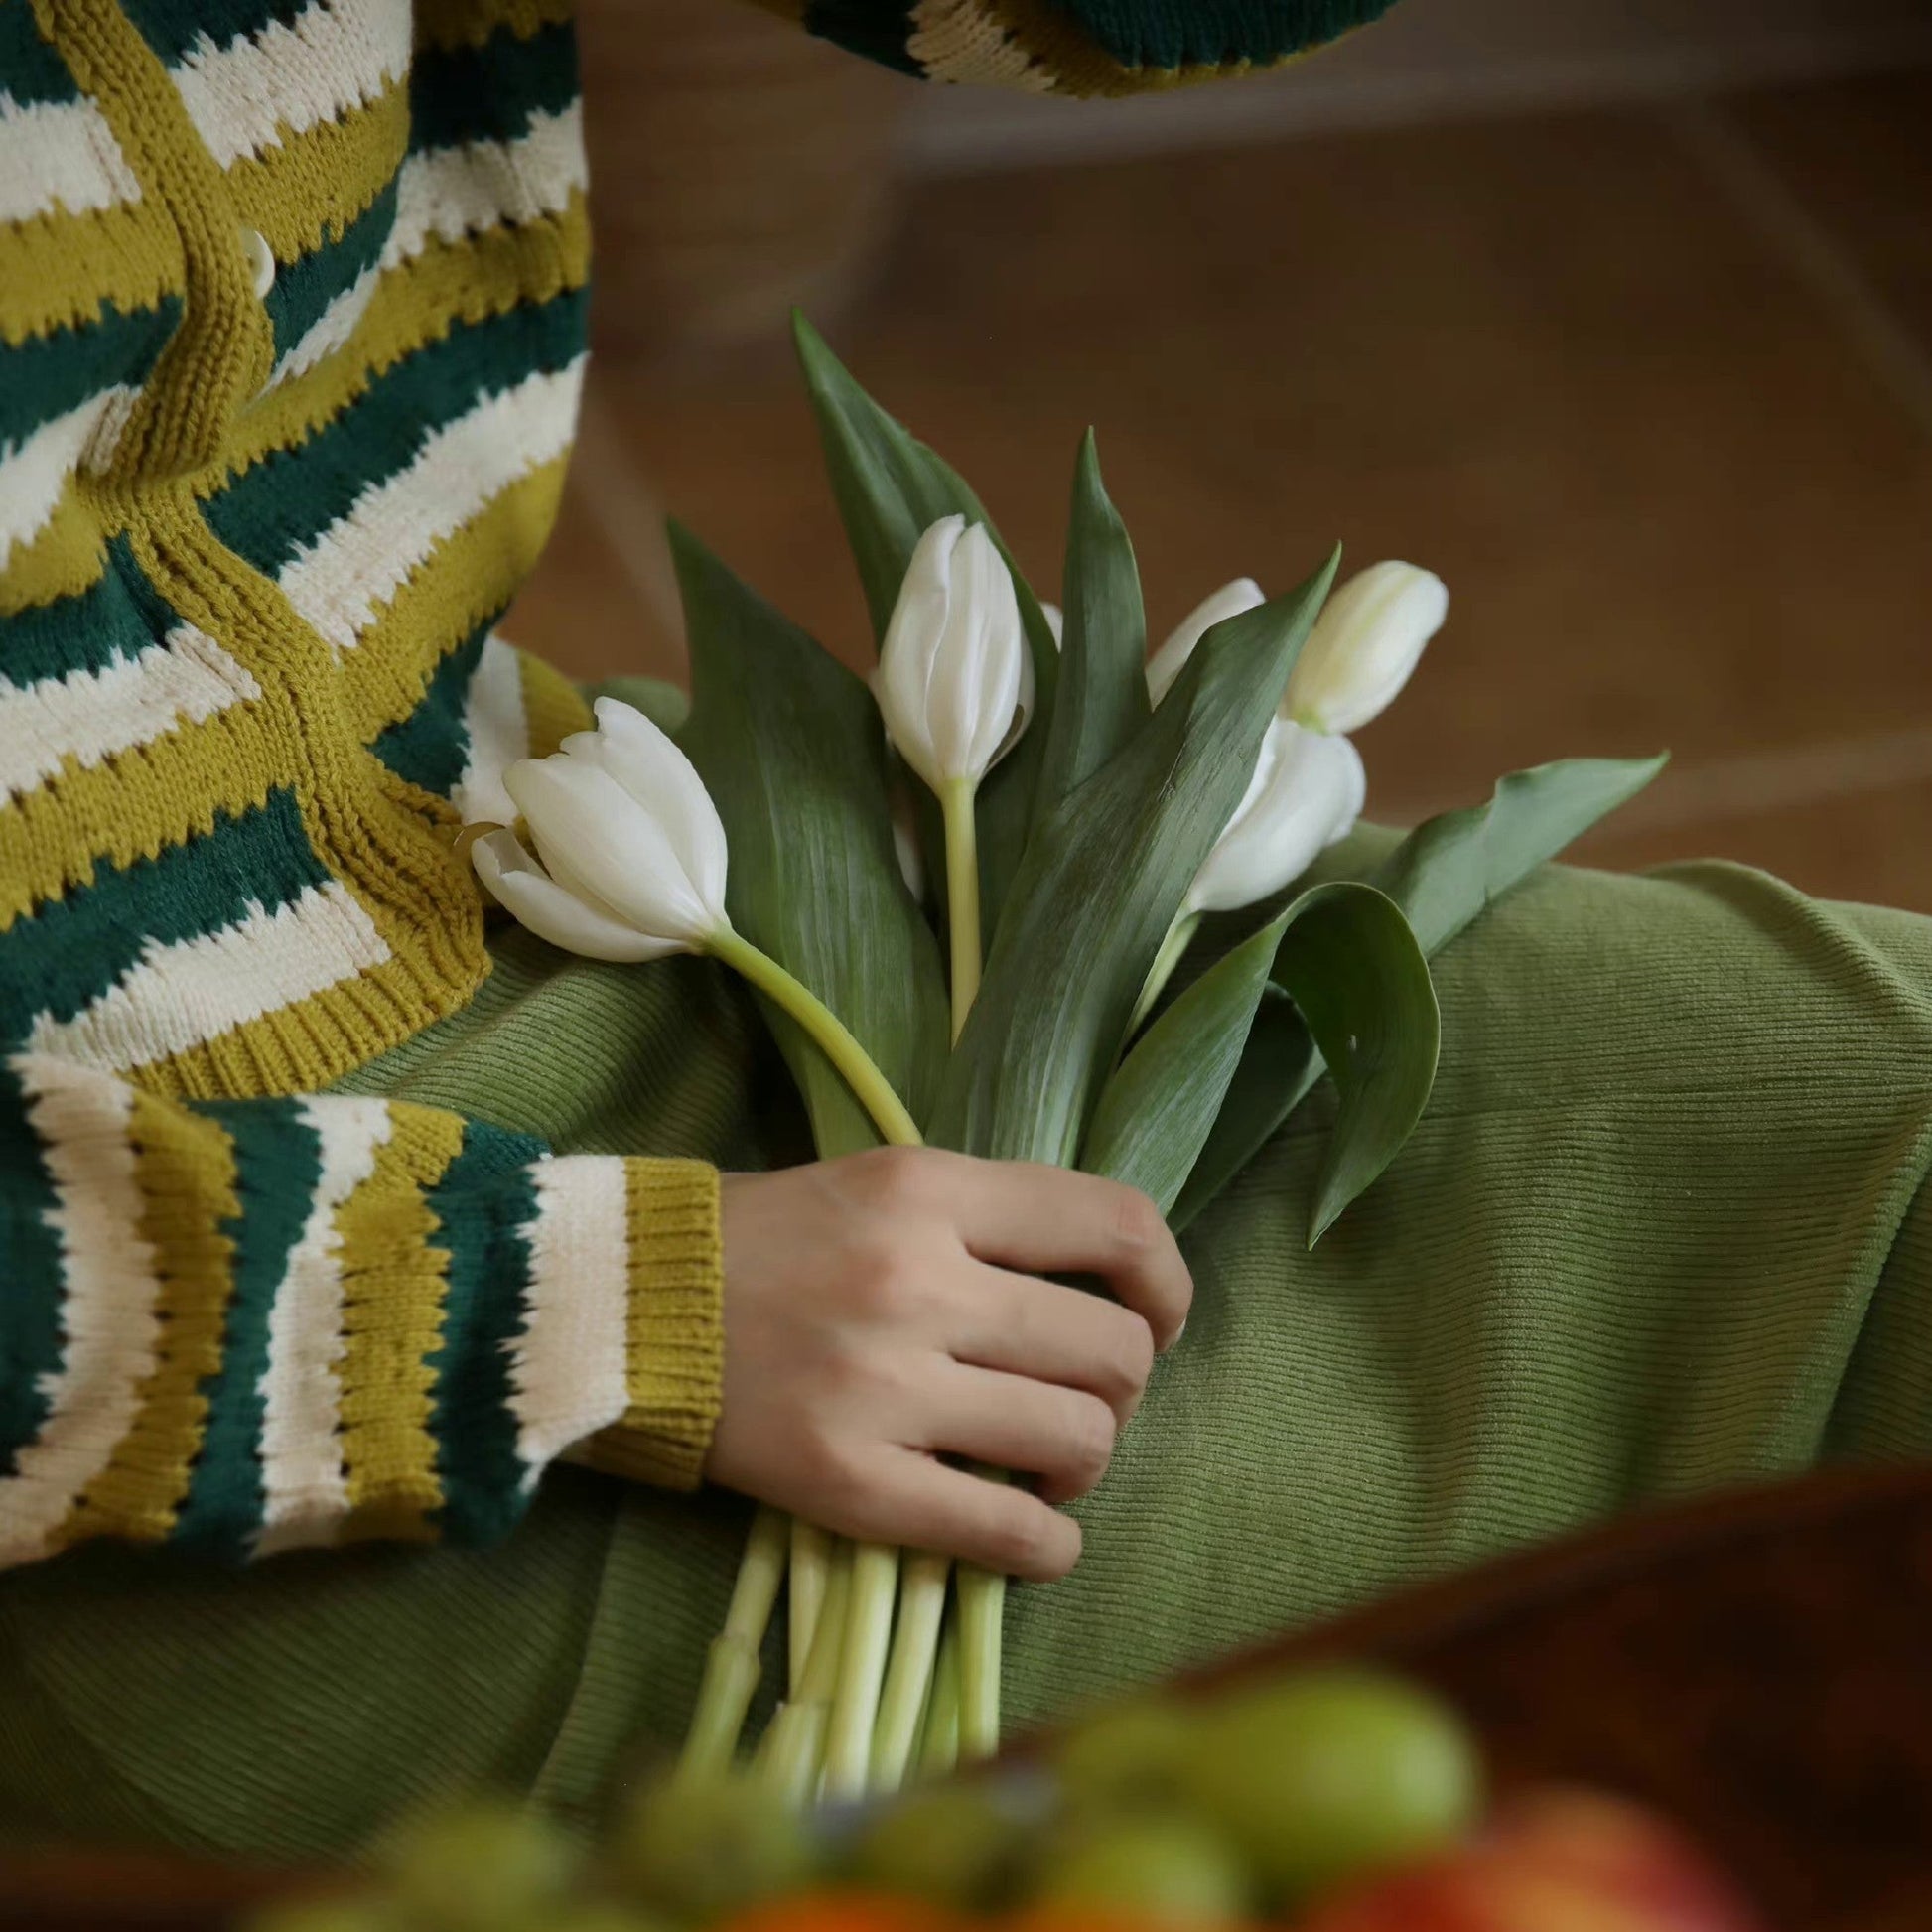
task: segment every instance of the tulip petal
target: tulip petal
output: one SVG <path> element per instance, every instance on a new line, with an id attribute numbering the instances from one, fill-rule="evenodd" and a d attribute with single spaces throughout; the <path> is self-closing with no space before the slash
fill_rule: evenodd
<path id="1" fill-rule="evenodd" d="M 523 925 L 552 944 L 576 954 L 614 962 L 640 962 L 658 958 L 679 948 L 641 933 L 575 897 L 547 874 L 510 831 L 496 831 L 473 842 L 469 851 L 476 872 L 493 897 Z"/>
<path id="2" fill-rule="evenodd" d="M 1184 618 L 1150 659 L 1147 669 L 1149 693 L 1153 702 L 1158 705 L 1182 669 L 1204 633 L 1215 624 L 1256 608 L 1266 601 L 1258 584 L 1249 577 L 1228 582 L 1209 595 Z"/>
<path id="3" fill-rule="evenodd" d="M 1340 586 L 1325 604 L 1291 674 L 1283 705 L 1284 714 L 1335 736 L 1353 733 L 1381 712 L 1401 691 L 1448 615 L 1449 594 L 1442 580 L 1426 570 L 1392 559 L 1372 565 Z"/>
<path id="4" fill-rule="evenodd" d="M 1233 910 L 1273 896 L 1302 875 L 1341 828 L 1351 827 L 1365 794 L 1365 777 L 1358 752 L 1349 741 L 1314 732 L 1279 718 L 1271 724 L 1253 784 L 1188 890 L 1187 909 L 1200 912 Z"/>
<path id="5" fill-rule="evenodd" d="M 658 821 L 604 769 L 586 760 L 558 753 L 541 760 L 521 760 L 505 773 L 506 787 L 524 815 L 542 861 L 553 878 L 643 932 L 679 945 L 696 946 L 724 922 L 721 910 L 706 903 L 695 891 L 682 859 Z"/>
<path id="6" fill-rule="evenodd" d="M 724 911 L 728 870 L 728 845 L 721 819 L 704 782 L 681 748 L 649 718 L 630 705 L 607 696 L 596 700 L 602 768 L 657 819 L 674 849 L 680 854 L 697 897 L 721 919 Z"/>
<path id="7" fill-rule="evenodd" d="M 944 628 L 953 552 L 966 525 L 963 515 L 940 517 L 922 533 L 909 559 L 882 645 L 873 687 L 890 738 L 908 765 L 933 789 L 941 782 L 929 722 L 929 694 L 939 642 Z"/>

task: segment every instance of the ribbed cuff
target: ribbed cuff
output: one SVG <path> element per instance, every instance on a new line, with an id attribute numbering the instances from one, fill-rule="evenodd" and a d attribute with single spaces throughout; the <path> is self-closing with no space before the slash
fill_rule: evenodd
<path id="1" fill-rule="evenodd" d="M 700 1162 L 633 1158 L 625 1162 L 629 1274 L 626 1360 L 628 1407 L 621 1421 L 584 1444 L 573 1458 L 615 1475 L 676 1489 L 697 1487 L 721 1405 L 723 1366 L 723 1267 L 719 1177 L 716 1170 Z"/>

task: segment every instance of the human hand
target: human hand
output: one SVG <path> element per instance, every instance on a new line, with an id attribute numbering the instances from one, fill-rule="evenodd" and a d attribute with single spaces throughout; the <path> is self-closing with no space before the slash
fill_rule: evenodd
<path id="1" fill-rule="evenodd" d="M 1176 1337 L 1191 1300 L 1191 1280 L 1173 1237 L 1151 1199 L 1119 1183 L 1046 1166 L 981 1161 L 935 1150 L 887 1149 L 764 1174 L 724 1176 L 725 1347 L 724 1401 L 706 1471 L 713 1479 L 851 1537 L 940 1550 L 1012 1574 L 1042 1580 L 1065 1574 L 1080 1553 L 1079 1525 L 1049 1506 L 1090 1490 L 1108 1465 L 1117 1432 L 1137 1407 L 1157 1352 Z M 989 1481 L 938 1460 L 946 1454 L 1038 1476 L 1038 1492 Z M 1036 1278 L 1045 1271 L 1101 1277 L 1116 1301 Z"/>

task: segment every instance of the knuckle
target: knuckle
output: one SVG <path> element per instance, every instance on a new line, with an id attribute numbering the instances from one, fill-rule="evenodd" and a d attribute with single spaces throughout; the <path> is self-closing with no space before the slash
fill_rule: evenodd
<path id="1" fill-rule="evenodd" d="M 1070 1570 L 1079 1548 L 1078 1526 L 1039 1503 L 1030 1501 L 1012 1511 L 1000 1525 L 995 1537 L 997 1567 L 1012 1573 L 1032 1577 L 1056 1577 Z"/>
<path id="2" fill-rule="evenodd" d="M 923 1196 L 927 1164 L 923 1149 L 893 1146 L 874 1149 L 853 1157 L 848 1165 L 853 1185 L 862 1200 L 875 1207 L 905 1207 Z"/>
<path id="3" fill-rule="evenodd" d="M 1067 1472 L 1086 1483 L 1097 1481 L 1110 1463 L 1115 1444 L 1116 1418 L 1111 1407 L 1096 1396 L 1077 1396 L 1069 1406 L 1066 1428 Z"/>
<path id="4" fill-rule="evenodd" d="M 1167 1239 L 1166 1223 L 1159 1208 L 1151 1197 L 1137 1189 L 1124 1187 L 1119 1190 L 1114 1211 L 1114 1235 L 1124 1251 L 1133 1254 L 1147 1253 L 1160 1245 Z"/>
<path id="5" fill-rule="evenodd" d="M 888 1321 L 899 1313 L 904 1305 L 909 1278 L 908 1259 L 900 1245 L 884 1235 L 873 1235 L 859 1245 L 842 1274 L 845 1303 L 851 1314 L 865 1319 Z"/>

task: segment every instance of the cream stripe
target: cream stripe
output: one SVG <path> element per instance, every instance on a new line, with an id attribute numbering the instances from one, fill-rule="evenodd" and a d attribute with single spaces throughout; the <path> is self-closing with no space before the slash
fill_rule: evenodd
<path id="1" fill-rule="evenodd" d="M 465 823 L 485 821 L 508 826 L 519 815 L 502 782 L 505 769 L 529 752 L 528 726 L 523 697 L 521 662 L 515 649 L 493 632 L 486 639 L 466 696 L 465 717 L 468 751 L 463 774 L 452 789 L 452 799 Z"/>
<path id="2" fill-rule="evenodd" d="M 332 881 L 269 912 L 254 903 L 237 923 L 170 945 L 150 941 L 119 983 L 66 1022 L 41 1015 L 30 1032 L 29 1048 L 113 1071 L 126 1071 L 205 1044 L 222 1034 L 384 963 L 391 955 L 368 915 L 341 883 Z"/>
<path id="3" fill-rule="evenodd" d="M 933 79 L 950 83 L 992 85 L 1035 93 L 1053 92 L 1056 84 L 1051 67 L 1035 59 L 989 14 L 982 0 L 915 0 L 905 49 Z"/>
<path id="4" fill-rule="evenodd" d="M 380 266 L 370 266 L 352 284 L 335 296 L 315 322 L 275 364 L 265 388 L 271 389 L 285 381 L 301 375 L 347 343 L 362 319 L 381 277 Z"/>
<path id="5" fill-rule="evenodd" d="M 528 1232 L 532 1263 L 524 1333 L 512 1346 L 510 1409 L 518 1424 L 518 1452 L 526 1466 L 526 1488 L 561 1450 L 622 1417 L 627 1404 L 626 1357 L 628 1279 L 626 1171 L 621 1157 L 575 1156 L 540 1161 L 533 1172 L 539 1214 Z"/>
<path id="6" fill-rule="evenodd" d="M 426 151 L 408 157 L 399 173 L 395 221 L 382 258 L 384 268 L 395 266 L 421 253 L 433 236 L 450 243 L 502 222 L 523 223 L 567 208 L 573 191 L 586 189 L 588 181 L 581 103 L 575 101 L 558 113 L 533 112 L 527 133 L 507 143 L 482 143 Z"/>
<path id="7" fill-rule="evenodd" d="M 0 802 L 21 794 L 55 774 L 69 757 L 86 769 L 123 751 L 155 741 L 185 721 L 197 723 L 235 704 L 260 698 L 260 689 L 248 671 L 203 631 L 183 623 L 170 632 L 166 640 L 99 670 L 78 669 L 64 676 L 15 687 L 0 676 Z"/>
<path id="8" fill-rule="evenodd" d="M 195 126 L 220 167 L 281 144 L 284 132 L 299 134 L 370 102 L 407 74 L 413 29 L 409 0 L 316 0 L 290 24 L 272 22 L 253 35 L 239 35 L 220 48 L 205 33 L 171 72 Z"/>
<path id="9" fill-rule="evenodd" d="M 567 452 L 573 432 L 584 364 L 581 356 L 561 372 L 534 374 L 512 388 L 488 396 L 473 411 L 432 434 L 410 466 L 366 489 L 350 509 L 281 571 L 279 585 L 299 614 L 339 650 L 351 648 L 379 611 L 436 547 L 522 476 Z"/>
<path id="10" fill-rule="evenodd" d="M 270 1311 L 270 1360 L 260 1386 L 265 1401 L 261 1446 L 264 1492 L 263 1530 L 257 1548 L 261 1554 L 331 1542 L 348 1507 L 340 1419 L 341 1385 L 337 1367 L 344 1353 L 342 1242 L 335 1211 L 375 1170 L 377 1149 L 389 1140 L 393 1123 L 386 1103 L 375 1098 L 304 1097 L 299 1110 L 320 1139 L 321 1173 L 303 1233 L 293 1249 Z"/>
<path id="11" fill-rule="evenodd" d="M 98 466 L 103 444 L 123 427 L 134 392 L 117 385 L 95 393 L 75 408 L 40 424 L 19 443 L 0 443 L 0 568 L 4 568 L 14 548 L 32 541 L 53 517 L 73 475 L 85 460 Z"/>
<path id="12" fill-rule="evenodd" d="M 74 215 L 140 200 L 140 188 L 105 117 L 92 100 L 58 103 L 39 101 L 21 104 L 6 92 L 0 75 L 0 221 L 18 222 L 64 211 Z"/>
<path id="13" fill-rule="evenodd" d="M 102 1473 L 138 1412 L 142 1387 L 158 1363 L 161 1329 L 157 1309 L 160 1286 L 155 1251 L 140 1233 L 144 1205 L 128 1131 L 135 1091 L 121 1081 L 58 1060 L 23 1053 L 11 1061 L 27 1095 L 29 1119 L 42 1144 L 59 1202 L 51 1220 L 63 1251 L 65 1358 L 44 1385 L 49 1414 L 36 1439 L 18 1452 L 15 1474 L 0 1480 L 0 1566 L 29 1561 L 49 1553 L 50 1541 L 89 1482 Z"/>

